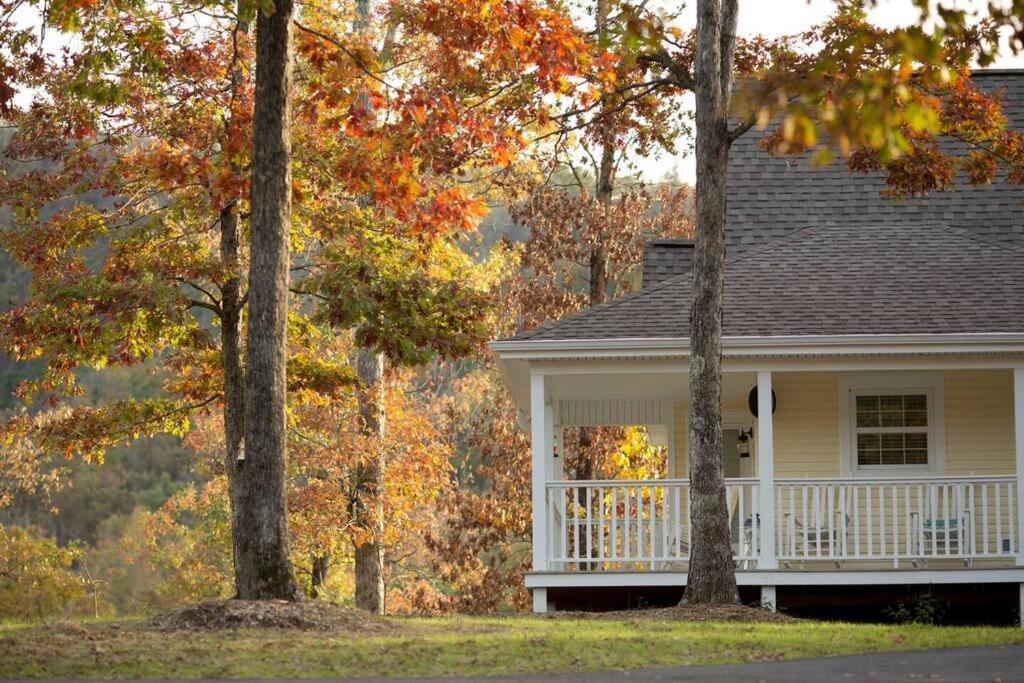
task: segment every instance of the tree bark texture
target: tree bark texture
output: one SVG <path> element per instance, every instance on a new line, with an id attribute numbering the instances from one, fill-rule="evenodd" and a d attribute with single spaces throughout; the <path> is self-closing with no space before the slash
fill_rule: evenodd
<path id="1" fill-rule="evenodd" d="M 385 360 L 383 354 L 361 347 L 357 354 L 357 371 L 363 384 L 359 399 L 360 426 L 364 435 L 377 445 L 374 451 L 356 468 L 353 507 L 353 523 L 371 531 L 371 538 L 355 547 L 355 606 L 382 615 L 385 610 L 384 553 L 383 543 L 384 525 L 384 505 L 383 494 L 385 471 L 383 440 L 385 433 L 384 384 L 383 376 Z"/>
<path id="2" fill-rule="evenodd" d="M 331 558 L 331 554 L 313 554 L 310 558 L 311 565 L 310 578 L 310 596 L 313 598 L 318 598 L 323 596 L 330 566 Z"/>
<path id="3" fill-rule="evenodd" d="M 285 493 L 286 437 L 286 328 L 288 308 L 291 196 L 290 92 L 292 85 L 292 0 L 276 0 L 272 13 L 259 12 L 257 26 L 256 72 L 250 204 L 251 255 L 250 259 L 245 411 L 245 459 L 238 469 L 239 496 L 238 515 L 239 532 L 236 542 L 237 587 L 240 599 L 301 599 L 290 558 Z"/>
<path id="4" fill-rule="evenodd" d="M 693 295 L 690 317 L 690 405 L 688 425 L 692 536 L 687 584 L 683 601 L 692 604 L 721 604 L 738 602 L 724 479 L 721 413 L 721 348 L 725 247 L 726 169 L 730 144 L 728 114 L 732 83 L 732 63 L 737 13 L 737 0 L 697 0 L 697 50 L 694 73 L 694 87 L 696 98 L 696 234 Z"/>
<path id="5" fill-rule="evenodd" d="M 237 460 L 244 436 L 245 387 L 241 351 L 241 311 L 242 307 L 241 278 L 237 271 L 239 263 L 239 249 L 238 218 L 234 204 L 223 207 L 220 213 L 221 239 L 220 248 L 222 262 L 232 271 L 221 288 L 221 320 L 222 364 L 224 395 L 224 407 L 223 411 L 226 452 L 225 468 L 228 478 L 228 487 L 231 517 L 233 564 L 236 581 L 236 594 L 238 593 L 239 559 L 238 542 L 241 532 L 239 525 L 239 469 L 242 464 Z"/>
<path id="6" fill-rule="evenodd" d="M 616 150 L 612 130 L 612 121 L 606 117 L 601 117 L 597 124 L 602 147 L 595 182 L 595 197 L 606 213 L 609 209 L 614 191 Z M 608 276 L 608 249 L 601 236 L 592 234 L 589 258 L 589 281 L 588 306 L 593 307 L 603 304 L 607 298 Z M 591 480 L 595 475 L 594 455 L 589 452 L 593 443 L 592 427 L 579 427 L 577 444 L 579 456 L 575 478 L 580 481 Z M 606 37 L 610 0 L 597 0 L 595 7 L 595 23 L 601 43 Z M 588 535 L 580 536 L 579 556 L 593 555 L 595 550 Z M 577 505 L 588 508 L 593 503 L 589 499 L 589 489 L 580 488 L 577 493 Z M 596 562 L 579 565 L 582 570 L 597 569 Z M 602 110 L 608 105 L 602 104 Z"/>

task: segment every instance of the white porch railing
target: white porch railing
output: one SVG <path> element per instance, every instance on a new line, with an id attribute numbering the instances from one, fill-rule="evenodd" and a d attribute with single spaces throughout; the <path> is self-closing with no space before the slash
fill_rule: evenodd
<path id="1" fill-rule="evenodd" d="M 931 477 L 888 479 L 777 479 L 773 486 L 775 550 L 783 569 L 795 563 L 823 560 L 842 565 L 848 561 L 916 564 L 933 559 L 1013 559 L 1018 546 L 1016 477 L 1011 476 Z M 684 570 L 691 544 L 690 489 L 688 480 L 600 481 L 551 481 L 546 484 L 549 568 L 559 570 Z M 760 554 L 762 529 L 757 478 L 727 479 L 727 500 L 734 557 L 741 569 L 754 568 Z"/>
<path id="2" fill-rule="evenodd" d="M 776 480 L 775 490 L 777 555 L 780 561 L 829 559 L 846 561 L 877 560 L 891 562 L 896 568 L 903 561 L 956 558 L 966 560 L 1014 556 L 1017 549 L 1017 519 L 1016 480 L 1014 476 L 974 476 L 885 479 L 796 479 Z"/>
<path id="3" fill-rule="evenodd" d="M 547 503 L 552 532 L 550 536 L 549 561 L 555 568 L 590 570 L 637 569 L 672 569 L 688 559 L 691 540 L 690 515 L 690 489 L 688 480 L 651 480 L 639 481 L 608 480 L 604 481 L 560 481 L 547 483 Z M 735 559 L 740 562 L 755 562 L 759 546 L 758 484 L 756 479 L 729 479 L 726 484 L 729 515 Z"/>

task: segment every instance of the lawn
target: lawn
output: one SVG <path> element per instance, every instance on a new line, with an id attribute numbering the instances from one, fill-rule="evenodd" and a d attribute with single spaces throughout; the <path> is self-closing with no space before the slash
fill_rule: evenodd
<path id="1" fill-rule="evenodd" d="M 162 632 L 140 628 L 137 622 L 83 623 L 42 626 L 0 625 L 0 678 L 21 677 L 293 677 L 471 675 L 588 670 L 769 660 L 890 650 L 1013 643 L 1024 643 L 1024 629 L 991 627 L 946 627 L 852 624 L 806 621 L 787 623 L 687 622 L 656 614 L 632 617 L 601 618 L 512 616 L 506 617 L 392 618 L 381 628 L 356 634 L 267 629 Z"/>

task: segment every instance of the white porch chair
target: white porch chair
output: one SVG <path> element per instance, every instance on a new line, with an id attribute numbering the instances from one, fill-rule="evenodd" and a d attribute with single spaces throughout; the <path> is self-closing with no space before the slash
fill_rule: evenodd
<path id="1" fill-rule="evenodd" d="M 911 513 L 912 529 L 917 532 L 914 536 L 916 553 L 923 565 L 927 565 L 928 559 L 962 558 L 965 566 L 971 566 L 971 558 L 967 556 L 972 546 L 970 535 L 971 531 L 970 510 L 965 510 L 953 517 L 922 517 L 916 512 Z"/>
<path id="2" fill-rule="evenodd" d="M 794 548 L 793 553 L 801 563 L 807 560 L 833 560 L 838 568 L 845 566 L 850 523 L 849 515 L 843 515 L 837 510 L 832 512 L 834 523 L 820 526 L 807 526 L 799 517 L 788 512 L 783 513 L 784 528 L 789 536 L 789 544 L 784 547 Z"/>

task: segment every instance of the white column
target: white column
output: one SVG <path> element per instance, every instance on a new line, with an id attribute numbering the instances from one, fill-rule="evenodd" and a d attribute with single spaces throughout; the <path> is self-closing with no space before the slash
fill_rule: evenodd
<path id="1" fill-rule="evenodd" d="M 546 484 L 551 466 L 551 421 L 553 414 L 546 402 L 545 377 L 541 374 L 532 374 L 530 406 L 531 415 L 532 479 L 532 521 L 533 571 L 546 571 L 548 567 L 548 529 L 546 497 Z M 533 598 L 535 612 L 547 612 L 546 589 L 534 589 Z"/>
<path id="2" fill-rule="evenodd" d="M 548 612 L 547 589 L 545 588 L 532 588 L 533 608 L 534 613 L 542 614 Z"/>
<path id="3" fill-rule="evenodd" d="M 760 551 L 757 565 L 759 569 L 776 569 L 778 565 L 775 552 L 774 487 L 773 421 L 772 408 L 772 379 L 770 371 L 758 371 L 757 376 L 757 392 L 758 410 L 756 444 L 757 468 L 759 484 L 759 503 L 760 527 L 759 531 Z"/>
<path id="4" fill-rule="evenodd" d="M 1024 566 L 1024 522 L 1024 480 L 1024 367 L 1018 367 L 1013 369 L 1014 381 L 1015 449 L 1017 521 L 1016 562 L 1017 566 Z"/>

